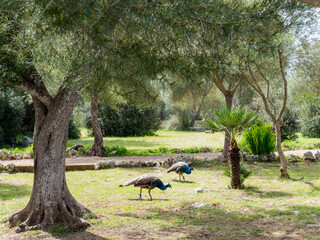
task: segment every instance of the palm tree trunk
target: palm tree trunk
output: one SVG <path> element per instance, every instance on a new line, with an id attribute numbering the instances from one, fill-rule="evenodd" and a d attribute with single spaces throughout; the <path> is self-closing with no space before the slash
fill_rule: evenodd
<path id="1" fill-rule="evenodd" d="M 242 187 L 241 184 L 241 179 L 240 156 L 240 149 L 238 148 L 236 140 L 233 139 L 230 144 L 231 144 L 231 147 L 229 153 L 230 164 L 231 182 L 231 188 L 235 189 L 239 189 Z"/>
<path id="2" fill-rule="evenodd" d="M 227 162 L 229 158 L 230 140 L 230 135 L 228 130 L 226 130 L 225 133 L 224 147 L 222 156 L 220 160 L 223 162 Z M 228 108 L 232 108 L 233 96 L 230 92 L 229 94 L 225 95 L 226 104 Z"/>
<path id="3" fill-rule="evenodd" d="M 239 189 L 242 187 L 241 184 L 241 179 L 240 160 L 240 150 L 235 143 L 231 148 L 229 152 L 230 165 L 231 179 L 231 188 L 234 189 Z"/>

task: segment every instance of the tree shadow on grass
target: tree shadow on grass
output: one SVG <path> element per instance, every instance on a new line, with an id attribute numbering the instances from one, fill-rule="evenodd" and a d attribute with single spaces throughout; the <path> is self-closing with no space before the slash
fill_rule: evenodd
<path id="1" fill-rule="evenodd" d="M 59 233 L 52 229 L 48 229 L 50 230 L 47 230 L 48 234 L 49 234 L 55 238 L 57 239 L 66 240 L 75 240 L 79 239 L 84 240 L 102 240 L 115 239 L 113 238 L 108 238 L 102 237 L 93 233 L 89 232 L 85 230 L 80 230 L 76 231 L 66 230 L 66 232 L 63 232 Z"/>
<path id="2" fill-rule="evenodd" d="M 11 199 L 31 194 L 31 187 L 27 185 L 16 185 L 5 183 L 0 183 L 0 200 L 4 201 L 7 200 L 11 200 Z"/>
<path id="3" fill-rule="evenodd" d="M 153 198 L 153 200 L 149 199 L 142 199 L 136 198 L 132 198 L 127 200 L 134 201 L 169 201 L 169 199 L 157 199 Z"/>
<path id="4" fill-rule="evenodd" d="M 172 179 L 173 182 L 182 183 L 191 183 L 189 184 L 194 183 L 196 183 L 194 181 L 190 181 L 184 180 L 186 181 L 180 181 L 176 179 Z"/>
<path id="5" fill-rule="evenodd" d="M 310 182 L 303 182 L 308 185 L 312 188 L 312 191 L 320 191 L 320 186 L 314 185 L 314 183 Z"/>
<path id="6" fill-rule="evenodd" d="M 259 188 L 251 186 L 248 187 L 243 189 L 243 191 L 247 193 L 247 194 L 251 196 L 255 196 L 261 198 L 276 198 L 287 197 L 294 196 L 291 194 L 286 192 L 276 191 L 263 191 L 259 190 Z"/>

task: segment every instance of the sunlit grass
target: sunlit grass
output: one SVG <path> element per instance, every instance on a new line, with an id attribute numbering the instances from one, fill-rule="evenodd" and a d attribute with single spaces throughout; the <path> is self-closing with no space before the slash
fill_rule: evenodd
<path id="1" fill-rule="evenodd" d="M 221 133 L 206 133 L 202 132 L 180 131 L 168 131 L 160 130 L 156 132 L 156 136 L 132 137 L 104 137 L 104 145 L 108 147 L 119 146 L 123 146 L 130 150 L 134 150 L 155 149 L 160 147 L 175 148 L 207 147 L 218 148 L 223 146 L 224 139 L 224 135 Z M 72 140 L 69 140 L 70 143 L 77 144 L 87 145 L 93 143 L 93 137 L 84 137 L 84 138 Z"/>
<path id="2" fill-rule="evenodd" d="M 100 219 L 91 220 L 92 226 L 86 232 L 64 233 L 58 228 L 59 239 L 96 239 L 92 236 L 110 239 L 177 239 L 181 238 L 198 239 L 278 239 L 281 234 L 289 239 L 313 239 L 320 234 L 320 228 L 307 225 L 320 223 L 320 179 L 319 174 L 320 166 L 316 165 L 311 167 L 303 164 L 289 165 L 289 172 L 293 180 L 280 180 L 279 175 L 279 164 L 275 163 L 248 165 L 255 173 L 245 181 L 246 188 L 242 190 L 228 190 L 229 180 L 223 173 L 226 166 L 212 164 L 206 167 L 195 167 L 195 171 L 186 177 L 187 183 L 176 182 L 177 177 L 175 173 L 166 174 L 166 169 L 147 168 L 113 169 L 96 171 L 74 172 L 67 172 L 67 180 L 72 194 L 82 203 L 98 215 Z M 32 182 L 32 174 L 21 173 L 17 174 L 0 174 L 0 190 L 1 204 L 0 213 L 1 221 L 0 236 L 14 232 L 2 223 L 4 219 L 27 204 L 31 192 Z M 158 189 L 151 191 L 154 201 L 150 201 L 146 190 L 143 190 L 143 201 L 138 200 L 139 189 L 131 186 L 119 188 L 119 184 L 145 173 L 150 173 L 161 178 L 165 184 L 171 182 L 172 188 L 162 192 Z M 192 203 L 208 203 L 212 205 L 202 208 L 192 207 Z M 204 188 L 204 193 L 195 193 L 195 188 Z M 47 233 L 38 230 L 34 235 Z M 31 233 L 24 233 L 25 239 L 29 237 Z M 304 180 L 298 180 L 303 176 Z"/>

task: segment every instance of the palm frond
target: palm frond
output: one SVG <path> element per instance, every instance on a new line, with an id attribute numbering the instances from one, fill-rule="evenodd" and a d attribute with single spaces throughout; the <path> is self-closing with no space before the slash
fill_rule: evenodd
<path id="1" fill-rule="evenodd" d="M 236 135 L 240 134 L 240 132 L 249 127 L 256 119 L 257 118 L 253 112 L 249 112 L 244 108 L 239 108 L 231 109 L 226 107 L 219 110 L 216 110 L 214 115 L 210 120 L 206 120 L 207 124 L 208 127 L 215 130 L 226 130 L 230 132 L 232 140 L 233 139 L 235 139 Z"/>

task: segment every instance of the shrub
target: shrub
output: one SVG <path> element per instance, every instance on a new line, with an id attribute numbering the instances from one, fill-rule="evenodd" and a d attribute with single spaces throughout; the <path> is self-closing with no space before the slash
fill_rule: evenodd
<path id="1" fill-rule="evenodd" d="M 314 118 L 307 119 L 303 122 L 302 133 L 303 136 L 313 138 L 319 138 L 320 136 L 320 115 L 316 116 L 312 117 Z"/>
<path id="2" fill-rule="evenodd" d="M 241 186 L 244 182 L 246 178 L 247 179 L 251 174 L 252 176 L 253 171 L 247 168 L 244 164 L 240 163 L 240 173 L 241 177 L 240 182 L 241 180 Z M 231 174 L 229 166 L 225 171 L 224 174 L 225 175 L 228 177 L 231 177 Z"/>
<path id="3" fill-rule="evenodd" d="M 281 134 L 281 141 L 290 140 L 294 140 L 298 138 L 297 132 L 298 133 L 300 129 L 300 125 L 298 121 L 298 113 L 295 111 L 288 108 L 287 108 L 284 113 L 281 123 L 281 128 L 280 126 Z"/>
<path id="4" fill-rule="evenodd" d="M 275 151 L 275 145 L 276 139 L 274 134 L 271 129 L 271 125 L 263 124 L 259 125 L 255 125 L 245 131 L 243 138 L 243 142 L 245 146 L 248 150 L 250 154 L 259 155 L 265 155 Z"/>
<path id="5" fill-rule="evenodd" d="M 155 108 L 138 109 L 137 107 L 122 104 L 117 106 L 117 110 L 113 109 L 109 106 L 100 104 L 99 106 L 98 119 L 102 132 L 103 136 L 137 136 L 154 135 L 154 132 L 159 129 L 160 123 L 160 115 Z M 86 124 L 88 128 L 91 128 L 91 121 L 90 116 L 88 114 Z"/>
<path id="6" fill-rule="evenodd" d="M 16 137 L 20 134 L 21 124 L 25 114 L 24 106 L 23 101 L 24 103 L 24 95 L 17 91 L 10 89 L 0 89 L 0 146 L 7 145 L 12 145 L 16 144 Z"/>
<path id="7" fill-rule="evenodd" d="M 81 134 L 80 129 L 78 125 L 74 120 L 73 115 L 70 119 L 69 126 L 68 134 L 68 138 L 75 139 L 76 139 L 80 138 Z"/>
<path id="8" fill-rule="evenodd" d="M 299 97 L 298 102 L 300 105 L 302 122 L 302 126 L 301 131 L 303 136 L 308 137 L 319 138 L 320 136 L 320 104 L 319 106 L 320 101 L 319 96 L 315 95 L 317 94 L 304 93 Z"/>
<path id="9" fill-rule="evenodd" d="M 181 131 L 187 130 L 189 127 L 191 120 L 191 114 L 189 111 L 185 110 L 177 110 L 177 112 L 176 114 L 171 116 L 171 117 L 166 123 L 164 127 L 164 128 L 172 130 Z"/>

